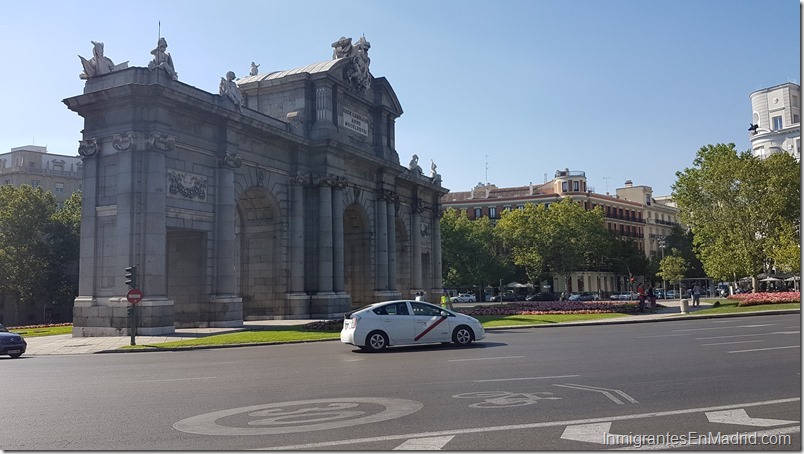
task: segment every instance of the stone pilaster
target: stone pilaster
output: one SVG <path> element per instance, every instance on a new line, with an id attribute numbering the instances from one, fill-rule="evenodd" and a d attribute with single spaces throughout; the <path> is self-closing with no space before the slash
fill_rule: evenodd
<path id="1" fill-rule="evenodd" d="M 325 181 L 321 181 L 319 188 L 319 230 L 318 234 L 319 240 L 318 292 L 319 293 L 333 293 L 333 228 L 332 205 L 332 186 Z"/>
<path id="2" fill-rule="evenodd" d="M 422 286 L 421 237 L 421 221 L 420 214 L 425 210 L 420 200 L 415 199 L 412 209 L 411 218 L 411 276 L 412 292 L 422 291 Z"/>
<path id="3" fill-rule="evenodd" d="M 304 290 L 304 196 L 304 186 L 310 184 L 311 176 L 298 174 L 290 182 L 291 201 L 290 212 L 290 285 L 289 292 L 286 296 L 290 317 L 309 318 L 310 310 L 310 299 Z"/>
<path id="4" fill-rule="evenodd" d="M 344 293 L 345 289 L 345 261 L 344 238 L 344 190 L 347 186 L 347 181 L 343 178 L 336 178 L 334 182 L 332 202 L 333 240 L 333 290 L 337 293 Z"/>
<path id="5" fill-rule="evenodd" d="M 396 229 L 396 206 L 395 202 L 399 197 L 393 197 L 387 200 L 387 219 L 388 241 L 389 258 L 388 263 L 388 289 L 394 292 L 397 288 L 397 262 Z"/>
<path id="6" fill-rule="evenodd" d="M 388 254 L 388 231 L 387 222 L 388 222 L 386 194 L 382 191 L 378 196 L 375 202 L 376 211 L 376 280 L 376 290 L 381 292 L 388 290 L 388 265 L 389 261 Z"/>

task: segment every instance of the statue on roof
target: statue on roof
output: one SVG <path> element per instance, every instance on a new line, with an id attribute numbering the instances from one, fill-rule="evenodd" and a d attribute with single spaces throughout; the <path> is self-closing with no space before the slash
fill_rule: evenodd
<path id="1" fill-rule="evenodd" d="M 244 103 L 244 100 L 241 92 L 235 81 L 236 77 L 234 71 L 228 71 L 225 78 L 221 77 L 219 92 L 221 96 L 225 96 L 234 103 L 236 110 L 240 111 Z"/>
<path id="2" fill-rule="evenodd" d="M 160 68 L 164 69 L 174 81 L 178 79 L 171 55 L 166 50 L 168 46 L 165 37 L 160 37 L 156 48 L 151 51 L 151 54 L 155 56 L 148 66 L 149 70 L 154 70 Z"/>
<path id="3" fill-rule="evenodd" d="M 415 176 L 419 176 L 423 174 L 422 168 L 418 165 L 418 162 L 419 158 L 417 154 L 413 154 L 411 160 L 409 164 L 409 171 L 415 175 Z"/>
<path id="4" fill-rule="evenodd" d="M 112 60 L 104 55 L 104 43 L 100 42 L 90 41 L 93 45 L 93 56 L 88 60 L 79 55 L 84 71 L 79 77 L 81 79 L 88 80 L 87 79 L 109 73 L 118 70 L 127 68 L 128 62 L 125 62 L 118 65 L 115 65 Z"/>
<path id="5" fill-rule="evenodd" d="M 363 92 L 368 91 L 371 81 L 371 76 L 369 72 L 370 59 L 368 55 L 370 44 L 363 35 L 354 46 L 351 38 L 342 37 L 331 45 L 333 49 L 333 59 L 339 59 L 344 58 L 350 60 L 348 65 L 344 69 L 344 78 L 351 83 L 353 90 Z"/>
<path id="6" fill-rule="evenodd" d="M 354 55 L 354 48 L 351 42 L 351 38 L 341 37 L 338 41 L 334 42 L 331 46 L 333 49 L 333 60 L 338 58 L 353 57 Z"/>
<path id="7" fill-rule="evenodd" d="M 251 64 L 250 75 L 253 76 L 258 75 L 258 69 L 260 65 L 255 63 L 256 62 L 251 62 Z"/>
<path id="8" fill-rule="evenodd" d="M 437 167 L 434 161 L 431 158 L 431 166 L 430 177 L 433 183 L 440 183 L 441 181 L 441 175 L 437 173 Z"/>

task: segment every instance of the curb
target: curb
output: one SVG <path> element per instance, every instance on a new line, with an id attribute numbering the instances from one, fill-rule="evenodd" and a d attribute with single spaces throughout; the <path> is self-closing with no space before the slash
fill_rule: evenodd
<path id="1" fill-rule="evenodd" d="M 761 315 L 777 315 L 800 314 L 800 309 L 786 309 L 738 313 L 694 315 L 690 314 L 666 314 L 661 317 L 640 319 L 611 319 L 596 321 L 569 322 L 548 324 L 518 325 L 501 326 L 485 328 L 485 331 L 519 329 L 550 328 L 572 326 L 587 326 L 640 323 L 678 321 L 677 320 L 710 319 L 754 316 Z M 161 348 L 142 346 L 144 348 L 130 349 L 112 349 L 97 351 L 92 354 L 111 353 L 133 353 L 179 351 L 216 349 L 258 346 L 326 342 L 339 341 L 339 338 L 331 339 L 305 340 L 270 342 L 263 342 L 236 344 L 206 345 L 165 348 Z"/>

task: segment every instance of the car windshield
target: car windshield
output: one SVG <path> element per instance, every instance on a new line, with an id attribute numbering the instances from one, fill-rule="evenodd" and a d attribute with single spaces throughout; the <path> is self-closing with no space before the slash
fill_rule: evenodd
<path id="1" fill-rule="evenodd" d="M 9 332 L 8 330 L 4 325 L 0 324 L 0 332 Z"/>

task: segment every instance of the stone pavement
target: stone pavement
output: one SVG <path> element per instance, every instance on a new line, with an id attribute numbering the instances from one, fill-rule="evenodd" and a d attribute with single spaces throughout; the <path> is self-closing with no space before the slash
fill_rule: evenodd
<path id="1" fill-rule="evenodd" d="M 130 345 L 131 336 L 115 337 L 74 337 L 70 334 L 47 336 L 25 338 L 28 344 L 25 356 L 48 355 L 61 355 L 108 352 Z M 701 317 L 706 315 L 696 316 L 695 312 L 710 307 L 712 303 L 702 301 L 700 308 L 689 307 L 689 314 L 682 314 L 680 308 L 680 300 L 663 300 L 658 303 L 664 306 L 651 313 L 645 313 L 634 316 L 625 316 L 610 319 L 528 326 L 516 326 L 520 328 L 531 327 L 537 328 L 576 325 L 632 323 L 683 319 Z M 179 328 L 172 334 L 160 336 L 135 336 L 136 345 L 144 345 L 184 340 L 222 333 L 237 331 L 243 328 Z M 265 320 L 244 322 L 244 328 L 251 328 L 261 326 L 293 326 L 306 324 L 315 320 L 306 319 L 304 320 Z M 800 310 L 770 310 L 756 312 L 718 315 L 717 317 L 758 315 L 770 313 L 800 313 Z M 455 309 L 474 307 L 480 305 L 499 304 L 501 303 L 467 303 L 465 304 L 454 304 Z"/>

